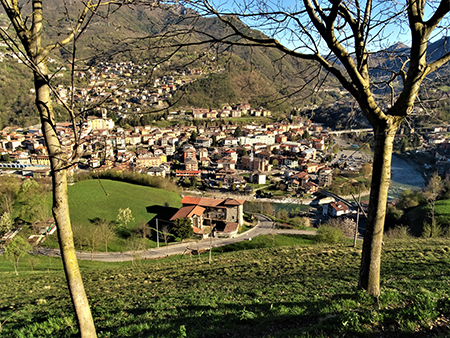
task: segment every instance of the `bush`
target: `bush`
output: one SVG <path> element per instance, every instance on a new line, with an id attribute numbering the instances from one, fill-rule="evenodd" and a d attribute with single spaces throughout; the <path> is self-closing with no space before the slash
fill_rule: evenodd
<path id="1" fill-rule="evenodd" d="M 386 238 L 391 239 L 403 239 L 411 237 L 411 235 L 409 227 L 405 226 L 396 226 L 396 227 L 388 229 L 384 234 Z"/>
<path id="2" fill-rule="evenodd" d="M 287 211 L 288 210 L 282 209 L 278 211 L 277 212 L 277 218 L 281 219 L 285 221 L 287 221 L 289 218 L 289 212 Z"/>
<path id="3" fill-rule="evenodd" d="M 310 219 L 307 217 L 293 217 L 295 218 L 291 219 L 291 222 L 295 227 L 300 228 L 305 228 L 303 229 L 310 227 Z"/>
<path id="4" fill-rule="evenodd" d="M 317 232 L 317 234 L 315 238 L 317 242 L 322 243 L 327 243 L 332 244 L 342 242 L 344 239 L 344 235 L 342 230 L 336 227 L 331 226 L 327 224 L 323 224 L 325 225 L 320 226 Z"/>
<path id="5" fill-rule="evenodd" d="M 128 183 L 136 184 L 144 186 L 148 186 L 169 191 L 174 192 L 180 192 L 175 182 L 169 179 L 170 178 L 165 178 L 134 172 L 125 171 L 123 172 L 112 170 L 106 170 L 101 172 L 96 173 L 92 172 L 86 173 L 82 173 L 74 175 L 74 182 L 93 179 L 106 179 L 120 181 Z"/>
<path id="6" fill-rule="evenodd" d="M 441 228 L 443 227 L 435 221 L 436 222 L 427 223 L 429 222 L 424 222 L 423 228 L 422 237 L 427 238 L 437 238 L 441 237 L 445 235 L 445 229 Z"/>
<path id="7" fill-rule="evenodd" d="M 332 226 L 332 227 L 340 229 L 343 233 L 344 236 L 349 237 L 353 237 L 354 235 L 356 226 L 356 222 L 352 219 L 345 217 L 340 217 L 338 218 L 330 219 L 328 223 L 328 225 Z"/>

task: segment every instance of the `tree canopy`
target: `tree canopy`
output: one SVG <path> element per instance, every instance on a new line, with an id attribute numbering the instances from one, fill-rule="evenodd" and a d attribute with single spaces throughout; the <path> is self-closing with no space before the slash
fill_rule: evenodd
<path id="1" fill-rule="evenodd" d="M 20 236 L 16 236 L 6 247 L 5 252 L 5 256 L 7 259 L 11 259 L 14 263 L 15 274 L 18 275 L 18 268 L 20 257 L 32 250 L 32 248 L 30 244 L 25 239 Z"/>
<path id="2" fill-rule="evenodd" d="M 181 239 L 186 239 L 192 237 L 193 233 L 193 229 L 191 224 L 191 220 L 188 218 L 179 218 L 175 220 L 173 225 L 172 230 L 173 231 L 175 236 Z"/>

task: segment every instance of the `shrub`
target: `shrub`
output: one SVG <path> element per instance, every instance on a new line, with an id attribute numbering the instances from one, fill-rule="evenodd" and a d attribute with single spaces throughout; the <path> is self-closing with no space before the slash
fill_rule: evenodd
<path id="1" fill-rule="evenodd" d="M 287 221 L 289 218 L 289 212 L 287 211 L 288 210 L 282 209 L 278 211 L 277 212 L 277 218 L 281 219 L 285 221 Z"/>
<path id="2" fill-rule="evenodd" d="M 445 234 L 445 230 L 443 229 L 441 225 L 436 222 L 430 222 L 432 223 L 424 222 L 423 228 L 422 237 L 427 238 L 436 238 L 441 237 Z"/>
<path id="3" fill-rule="evenodd" d="M 74 181 L 80 181 L 92 179 L 106 179 L 120 181 L 128 183 L 136 184 L 144 186 L 148 186 L 169 191 L 176 192 L 180 192 L 175 182 L 168 178 L 164 178 L 135 172 L 131 172 L 127 171 L 121 172 L 113 170 L 106 170 L 101 172 L 96 173 L 92 172 L 86 173 L 81 173 L 74 176 Z"/>
<path id="4" fill-rule="evenodd" d="M 335 218 L 330 220 L 327 224 L 333 227 L 338 228 L 342 231 L 344 236 L 351 237 L 355 236 L 354 235 L 356 226 L 356 222 L 353 220 L 349 218 L 345 217 L 338 217 L 340 218 Z"/>
<path id="5" fill-rule="evenodd" d="M 305 228 L 310 227 L 310 219 L 307 217 L 293 217 L 295 218 L 291 219 L 291 222 L 295 227 L 300 228 L 298 227 Z"/>
<path id="6" fill-rule="evenodd" d="M 396 227 L 388 229 L 384 234 L 386 238 L 391 239 L 403 239 L 411 237 L 411 235 L 409 227 L 405 226 L 396 226 Z"/>
<path id="7" fill-rule="evenodd" d="M 331 226 L 327 224 L 323 224 L 325 225 L 320 226 L 317 232 L 317 234 L 315 238 L 317 242 L 322 243 L 330 243 L 328 244 L 338 243 L 344 240 L 344 236 L 342 230 L 336 227 Z"/>

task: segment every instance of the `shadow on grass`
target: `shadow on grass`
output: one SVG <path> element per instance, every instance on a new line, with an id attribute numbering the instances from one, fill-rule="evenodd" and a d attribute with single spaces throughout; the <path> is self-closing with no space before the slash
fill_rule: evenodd
<path id="1" fill-rule="evenodd" d="M 120 327 L 104 326 L 115 337 L 132 337 L 140 335 L 147 337 L 182 337 L 185 329 L 186 337 L 385 337 L 413 338 L 426 337 L 449 337 L 450 301 L 424 291 L 419 288 L 433 282 L 442 271 L 427 271 L 419 282 L 408 278 L 415 269 L 415 265 L 398 262 L 390 274 L 404 282 L 395 289 L 385 289 L 380 299 L 373 298 L 362 292 L 358 292 L 353 284 L 355 270 L 342 267 L 334 270 L 316 270 L 313 277 L 306 271 L 283 271 L 275 277 L 265 275 L 263 269 L 258 273 L 247 274 L 252 267 L 247 265 L 232 276 L 228 276 L 226 267 L 213 267 L 207 271 L 191 271 L 184 273 L 166 272 L 168 296 L 156 293 L 146 300 L 134 302 L 135 307 L 127 307 L 126 317 L 133 318 L 132 322 L 124 322 Z M 183 284 L 183 280 L 196 281 L 201 281 L 216 278 L 211 287 L 206 283 L 194 283 Z M 122 309 L 115 308 L 112 317 L 123 318 Z M 290 297 L 304 298 L 304 301 L 280 300 Z M 182 289 L 193 290 L 189 294 Z M 169 292 L 175 288 L 180 291 Z"/>
<path id="2" fill-rule="evenodd" d="M 170 219 L 179 209 L 177 208 L 167 206 L 157 205 L 151 205 L 153 206 L 148 206 L 146 209 L 148 213 L 150 213 L 157 214 L 148 222 L 151 224 L 155 223 L 156 219 L 160 220 L 169 221 Z"/>
<path id="3" fill-rule="evenodd" d="M 216 303 L 212 305 L 193 305 L 168 307 L 167 313 L 162 315 L 156 311 L 144 308 L 127 309 L 127 316 L 134 318 L 133 323 L 124 323 L 118 327 L 110 326 L 102 327 L 115 337 L 133 337 L 137 335 L 147 337 L 183 337 L 182 331 L 186 331 L 186 337 L 340 337 L 397 337 L 401 338 L 438 337 L 447 337 L 450 332 L 449 327 L 435 327 L 428 330 L 418 330 L 399 327 L 399 323 L 413 322 L 420 316 L 411 314 L 412 308 L 401 309 L 393 308 L 378 311 L 377 316 L 384 318 L 373 325 L 374 318 L 373 311 L 369 309 L 358 311 L 349 309 L 333 312 L 324 312 L 332 303 L 344 300 L 358 301 L 357 296 L 346 294 L 338 294 L 328 300 L 297 302 L 281 302 L 241 305 L 225 303 Z M 124 330 L 124 326 L 128 326 L 128 330 Z M 122 312 L 118 310 L 117 315 Z"/>

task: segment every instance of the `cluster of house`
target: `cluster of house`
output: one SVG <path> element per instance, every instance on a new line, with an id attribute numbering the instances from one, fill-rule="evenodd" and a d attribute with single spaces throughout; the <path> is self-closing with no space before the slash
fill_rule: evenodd
<path id="1" fill-rule="evenodd" d="M 242 103 L 233 108 L 233 107 L 229 105 L 225 105 L 222 109 L 192 109 L 192 111 L 183 110 L 172 112 L 168 115 L 167 120 L 180 119 L 186 119 L 190 120 L 199 119 L 235 118 L 239 118 L 244 115 L 248 115 L 258 117 L 268 117 L 272 116 L 271 111 L 263 107 L 256 108 L 252 108 L 249 103 Z"/>
<path id="2" fill-rule="evenodd" d="M 64 151 L 71 154 L 77 147 L 82 149 L 85 155 L 81 165 L 98 170 L 113 169 L 122 170 L 127 169 L 146 171 L 150 174 L 165 175 L 173 162 L 182 162 L 175 174 L 180 177 L 200 176 L 205 170 L 210 174 L 213 170 L 223 182 L 228 184 L 230 171 L 236 170 L 238 165 L 245 170 L 265 172 L 270 171 L 275 160 L 279 165 L 293 168 L 300 167 L 311 173 L 321 169 L 316 158 L 316 153 L 324 150 L 327 133 L 322 127 L 307 120 L 300 120 L 294 124 L 276 123 L 261 125 L 250 125 L 239 127 L 235 125 L 225 125 L 213 127 L 193 126 L 177 126 L 162 128 L 146 126 L 125 130 L 114 125 L 114 121 L 108 117 L 105 108 L 101 111 L 102 117 L 90 116 L 84 121 L 81 127 L 80 144 L 75 144 L 74 132 L 70 123 L 58 123 L 56 127 Z M 49 166 L 50 162 L 45 145 L 44 138 L 39 126 L 26 130 L 6 128 L 0 132 L 0 155 L 8 154 L 10 160 L 16 164 L 29 165 Z M 315 136 L 311 139 L 296 141 L 306 130 Z M 237 128 L 241 129 L 238 137 L 236 133 Z M 164 170 L 157 170 L 161 165 Z"/>
<path id="3" fill-rule="evenodd" d="M 194 233 L 205 238 L 211 236 L 216 237 L 234 237 L 238 232 L 239 228 L 243 223 L 243 205 L 246 200 L 230 198 L 225 199 L 187 196 L 184 196 L 181 202 L 183 206 L 169 220 L 173 222 L 181 218 L 189 218 Z M 332 217 L 339 217 L 355 213 L 346 202 L 336 201 L 331 196 L 323 199 L 318 203 L 322 205 L 322 211 L 323 215 L 328 215 Z M 362 208 L 367 212 L 367 203 L 365 203 Z"/>
<path id="4" fill-rule="evenodd" d="M 79 88 L 74 88 L 74 100 L 85 105 L 106 102 L 108 110 L 113 111 L 119 118 L 124 114 L 134 113 L 139 114 L 147 107 L 157 106 L 164 107 L 164 101 L 171 98 L 173 93 L 181 86 L 192 81 L 192 79 L 188 78 L 183 79 L 172 76 L 164 76 L 153 80 L 153 88 L 145 86 L 145 88 L 140 88 L 140 82 L 147 81 L 147 74 L 151 73 L 153 66 L 145 64 L 140 65 L 136 64 L 131 61 L 125 62 L 103 62 L 85 71 L 76 71 L 76 77 L 89 81 L 87 87 Z M 60 100 L 66 102 L 70 95 L 70 89 L 59 85 L 58 92 Z M 180 74 L 195 75 L 201 75 L 202 71 L 186 69 Z"/>

